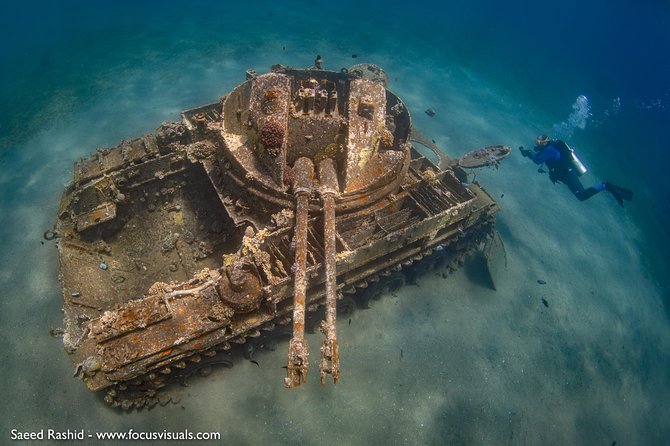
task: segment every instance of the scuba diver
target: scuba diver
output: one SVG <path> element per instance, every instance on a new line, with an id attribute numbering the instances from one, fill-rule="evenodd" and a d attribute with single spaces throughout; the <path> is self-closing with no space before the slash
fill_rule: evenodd
<path id="1" fill-rule="evenodd" d="M 553 183 L 559 181 L 567 185 L 573 194 L 581 201 L 586 200 L 603 190 L 609 191 L 623 208 L 623 201 L 631 201 L 634 194 L 631 190 L 615 185 L 607 181 L 595 186 L 585 189 L 578 178 L 588 171 L 572 150 L 563 140 L 552 140 L 546 135 L 537 136 L 534 152 L 519 146 L 522 156 L 531 158 L 537 164 L 545 163 L 549 171 L 549 176 Z"/>

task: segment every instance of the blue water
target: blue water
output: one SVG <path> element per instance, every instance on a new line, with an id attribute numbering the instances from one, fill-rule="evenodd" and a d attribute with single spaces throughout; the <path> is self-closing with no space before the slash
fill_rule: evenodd
<path id="1" fill-rule="evenodd" d="M 4 388 L 0 406 L 0 442 L 7 443 L 11 430 L 82 429 L 89 431 L 219 431 L 226 443 L 396 444 L 666 444 L 669 437 L 670 365 L 670 177 L 666 173 L 667 134 L 670 112 L 670 3 L 660 0 L 626 1 L 500 2 L 269 2 L 228 5 L 223 2 L 87 2 L 78 0 L 5 4 L 0 21 L 0 285 L 1 375 Z M 258 357 L 260 367 L 243 360 L 233 368 L 178 390 L 180 404 L 125 415 L 111 408 L 77 381 L 59 341 L 48 336 L 48 328 L 62 325 L 56 249 L 41 236 L 53 224 L 62 187 L 71 178 L 73 161 L 99 148 L 154 130 L 163 120 L 178 118 L 180 110 L 213 101 L 243 81 L 247 67 L 265 73 L 273 63 L 309 67 L 318 53 L 332 70 L 366 61 L 384 67 L 391 80 L 390 88 L 405 100 L 419 129 L 455 157 L 489 143 L 531 146 L 536 135 L 573 122 L 568 140 L 591 170 L 583 179 L 586 186 L 606 179 L 635 190 L 635 199 L 622 210 L 606 192 L 580 204 L 564 186 L 553 184 L 517 151 L 497 170 L 481 170 L 476 177 L 503 206 L 497 222 L 508 253 L 508 270 L 495 292 L 480 283 L 476 265 L 468 265 L 445 279 L 435 274 L 375 303 L 373 310 L 354 312 L 351 323 L 340 325 L 343 376 L 339 386 L 320 388 L 313 373 L 308 385 L 290 393 L 281 387 L 286 346 Z M 579 94 L 589 99 L 584 120 L 569 120 Z M 429 107 L 438 112 L 431 118 L 423 112 Z"/>

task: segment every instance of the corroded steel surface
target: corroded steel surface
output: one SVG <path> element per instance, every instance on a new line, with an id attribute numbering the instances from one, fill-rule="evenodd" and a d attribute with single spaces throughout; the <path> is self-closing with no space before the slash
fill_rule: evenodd
<path id="1" fill-rule="evenodd" d="M 320 161 L 319 168 L 319 175 L 321 182 L 320 194 L 323 202 L 324 254 L 325 286 L 326 299 L 325 306 L 325 316 L 321 324 L 320 328 L 325 337 L 321 349 L 320 377 L 322 385 L 325 384 L 325 374 L 332 374 L 335 385 L 339 379 L 339 346 L 336 333 L 336 307 L 337 301 L 336 278 L 337 274 L 336 263 L 336 227 L 335 198 L 339 189 L 335 164 L 331 158 Z"/>
<path id="2" fill-rule="evenodd" d="M 403 270 L 417 263 L 417 270 L 447 260 L 455 265 L 493 233 L 496 204 L 476 182 L 467 185 L 458 163 L 442 155 L 437 166 L 412 147 L 410 113 L 401 100 L 385 87 L 387 77 L 379 67 L 363 65 L 345 72 L 275 66 L 272 73 L 260 75 L 248 70 L 247 80 L 217 102 L 183 112 L 181 122 L 166 122 L 152 134 L 103 149 L 75 164 L 73 182 L 64 190 L 56 226 L 48 237 L 58 239 L 64 304 L 64 344 L 78 375 L 92 391 L 106 390 L 106 401 L 125 408 L 161 403 L 159 390 L 171 382 L 183 382 L 192 375 L 204 374 L 214 366 L 230 367 L 228 353 L 240 344 L 248 356 L 268 337 L 291 335 L 285 385 L 295 387 L 306 379 L 309 352 L 303 331 L 319 323 L 324 336 L 319 367 L 322 384 L 329 373 L 336 384 L 340 376 L 336 313 L 354 294 L 363 306 L 369 299 L 404 283 Z"/>
<path id="3" fill-rule="evenodd" d="M 497 145 L 493 146 L 489 146 L 471 151 L 458 160 L 458 166 L 466 168 L 473 168 L 491 166 L 498 168 L 500 161 L 508 156 L 511 152 L 511 148 L 507 146 Z"/>
<path id="4" fill-rule="evenodd" d="M 292 269 L 294 276 L 293 316 L 293 336 L 289 345 L 287 374 L 284 384 L 288 387 L 298 387 L 301 383 L 306 381 L 309 352 L 307 342 L 304 335 L 305 323 L 307 279 L 308 223 L 308 217 L 309 197 L 312 191 L 314 168 L 312 161 L 308 158 L 302 157 L 296 161 L 294 168 L 295 179 L 293 187 L 296 198 L 296 220 L 293 238 L 295 242 L 295 259 Z"/>

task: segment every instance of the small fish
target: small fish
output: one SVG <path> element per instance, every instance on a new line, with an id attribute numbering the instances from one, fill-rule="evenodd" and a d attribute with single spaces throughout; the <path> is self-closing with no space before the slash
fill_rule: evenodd
<path id="1" fill-rule="evenodd" d="M 547 171 L 542 168 L 538 168 L 537 171 L 539 173 L 547 173 Z"/>
<path id="2" fill-rule="evenodd" d="M 400 352 L 400 358 L 402 361 L 403 355 L 403 350 L 401 347 Z"/>
<path id="3" fill-rule="evenodd" d="M 256 365 L 260 368 L 260 367 L 259 363 L 255 360 L 251 359 L 253 360 L 250 360 L 250 362 Z"/>
<path id="4" fill-rule="evenodd" d="M 350 326 L 351 324 L 351 320 L 352 322 L 351 318 L 349 318 L 348 323 Z"/>
<path id="5" fill-rule="evenodd" d="M 501 198 L 505 197 L 504 196 L 504 193 L 502 193 L 500 197 Z"/>
<path id="6" fill-rule="evenodd" d="M 542 298 L 541 297 L 541 301 L 544 306 L 548 308 L 549 308 L 549 305 L 546 299 Z"/>
<path id="7" fill-rule="evenodd" d="M 357 58 L 357 54 L 352 54 L 351 57 L 353 58 Z"/>
<path id="8" fill-rule="evenodd" d="M 436 113 L 434 109 L 430 108 L 428 108 L 425 112 L 428 116 L 432 117 L 435 116 Z"/>
<path id="9" fill-rule="evenodd" d="M 541 279 L 538 279 L 537 282 L 538 284 L 543 285 L 547 284 L 547 282 Z"/>

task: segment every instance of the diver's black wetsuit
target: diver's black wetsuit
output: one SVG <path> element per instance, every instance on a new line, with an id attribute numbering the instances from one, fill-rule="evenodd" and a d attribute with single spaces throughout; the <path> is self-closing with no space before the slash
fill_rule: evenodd
<path id="1" fill-rule="evenodd" d="M 559 181 L 567 185 L 573 194 L 581 201 L 585 200 L 605 189 L 605 183 L 601 184 L 585 189 L 580 180 L 577 172 L 569 159 L 569 149 L 563 141 L 557 140 L 548 142 L 543 148 L 535 147 L 535 153 L 530 158 L 537 164 L 545 163 L 549 170 L 550 179 L 554 182 Z"/>

